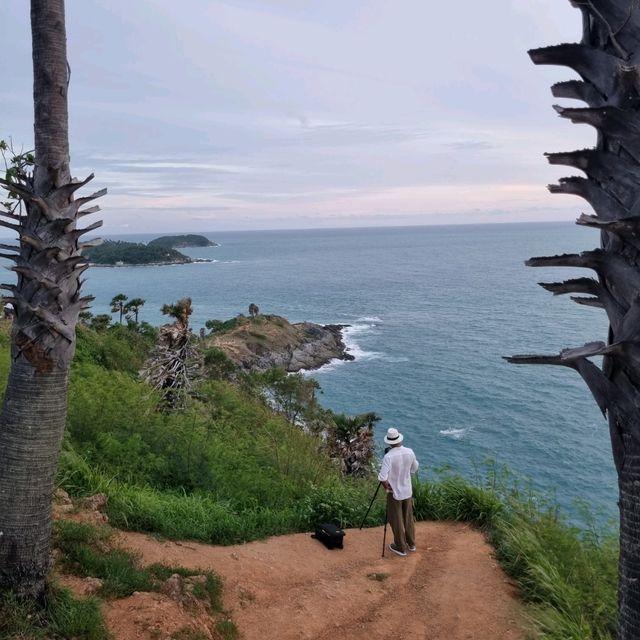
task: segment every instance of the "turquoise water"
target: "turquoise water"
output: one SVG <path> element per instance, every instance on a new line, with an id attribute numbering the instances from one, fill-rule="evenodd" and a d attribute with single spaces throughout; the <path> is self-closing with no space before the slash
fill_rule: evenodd
<path id="1" fill-rule="evenodd" d="M 616 484 L 606 424 L 577 373 L 557 367 L 516 366 L 505 363 L 500 356 L 518 353 L 549 353 L 607 336 L 604 312 L 580 306 L 563 297 L 554 297 L 536 285 L 537 281 L 556 281 L 584 273 L 572 269 L 528 269 L 522 264 L 527 257 L 578 251 L 596 246 L 598 235 L 568 223 L 531 224 L 334 230 L 206 233 L 219 247 L 186 250 L 190 255 L 215 259 L 213 263 L 160 267 L 90 268 L 85 290 L 95 295 L 94 313 L 107 312 L 109 299 L 119 292 L 147 299 L 140 318 L 156 324 L 162 322 L 161 305 L 187 295 L 193 298 L 196 330 L 209 318 L 231 318 L 255 302 L 262 312 L 280 314 L 292 321 L 351 324 L 346 337 L 356 361 L 332 364 L 313 374 L 323 387 L 322 404 L 351 414 L 373 410 L 384 418 L 377 428 L 380 435 L 390 426 L 398 427 L 415 450 L 427 477 L 444 465 L 475 479 L 484 460 L 493 459 L 523 477 L 531 477 L 535 488 L 554 496 L 567 511 L 575 512 L 575 498 L 582 498 L 606 516 L 615 515 Z M 127 238 L 148 240 L 154 235 Z"/>

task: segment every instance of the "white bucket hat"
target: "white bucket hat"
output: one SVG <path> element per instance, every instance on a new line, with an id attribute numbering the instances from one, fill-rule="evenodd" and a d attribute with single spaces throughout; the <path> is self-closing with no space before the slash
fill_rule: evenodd
<path id="1" fill-rule="evenodd" d="M 393 445 L 401 443 L 403 440 L 403 435 L 395 428 L 389 428 L 385 437 L 384 436 L 384 441 L 386 444 Z"/>

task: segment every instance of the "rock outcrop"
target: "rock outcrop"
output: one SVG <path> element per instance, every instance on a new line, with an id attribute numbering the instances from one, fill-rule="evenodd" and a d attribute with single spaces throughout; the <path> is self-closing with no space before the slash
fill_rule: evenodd
<path id="1" fill-rule="evenodd" d="M 230 359 L 245 371 L 263 371 L 278 366 L 289 372 L 317 369 L 335 359 L 346 360 L 354 360 L 353 355 L 349 354 L 342 337 L 342 331 L 347 325 L 320 325 L 309 322 L 292 324 L 282 317 L 273 315 L 260 315 L 255 318 L 249 319 L 232 330 L 219 336 L 214 336 L 211 344 L 223 350 Z"/>

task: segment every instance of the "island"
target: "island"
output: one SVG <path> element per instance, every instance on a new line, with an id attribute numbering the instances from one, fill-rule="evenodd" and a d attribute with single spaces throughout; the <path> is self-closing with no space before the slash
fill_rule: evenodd
<path id="1" fill-rule="evenodd" d="M 193 234 L 187 234 L 185 235 L 172 235 L 162 236 L 150 241 L 147 246 L 150 247 L 157 247 L 173 249 L 196 247 L 205 247 L 218 246 L 218 244 L 205 237 L 205 236 Z"/>
<path id="2" fill-rule="evenodd" d="M 99 266 L 161 265 L 176 264 L 185 264 L 197 262 L 209 262 L 212 260 L 202 259 L 194 259 L 181 253 L 175 249 L 162 246 L 153 246 L 149 244 L 110 240 L 106 240 L 100 245 L 86 249 L 85 255 L 91 264 Z"/>
<path id="3" fill-rule="evenodd" d="M 342 330 L 349 325 L 321 325 L 309 322 L 291 323 L 281 316 L 259 314 L 252 318 L 241 315 L 227 322 L 219 323 L 213 331 L 206 339 L 209 345 L 221 349 L 227 357 L 244 371 L 264 371 L 278 366 L 289 372 L 317 369 L 335 359 L 344 360 L 355 360 L 354 356 L 350 354 L 343 340 Z M 207 326 L 214 326 L 211 322 Z"/>

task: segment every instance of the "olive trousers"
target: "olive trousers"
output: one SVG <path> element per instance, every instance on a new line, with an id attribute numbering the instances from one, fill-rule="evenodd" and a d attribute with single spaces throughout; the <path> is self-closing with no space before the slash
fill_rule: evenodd
<path id="1" fill-rule="evenodd" d="M 387 493 L 387 519 L 391 527 L 394 537 L 394 544 L 397 549 L 406 553 L 408 546 L 415 546 L 415 529 L 413 516 L 412 499 L 398 500 L 394 498 L 392 493 Z"/>

